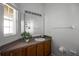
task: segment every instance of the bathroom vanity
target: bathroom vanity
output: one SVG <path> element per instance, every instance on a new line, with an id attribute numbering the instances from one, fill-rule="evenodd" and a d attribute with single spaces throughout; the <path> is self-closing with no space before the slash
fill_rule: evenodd
<path id="1" fill-rule="evenodd" d="M 0 47 L 0 55 L 3 56 L 47 56 L 51 54 L 51 42 L 52 38 L 48 36 L 47 36 L 42 39 L 46 39 L 41 41 L 33 40 L 36 38 L 34 38 L 29 42 L 27 43 L 25 42 L 21 39 L 17 40 L 13 42 Z"/>

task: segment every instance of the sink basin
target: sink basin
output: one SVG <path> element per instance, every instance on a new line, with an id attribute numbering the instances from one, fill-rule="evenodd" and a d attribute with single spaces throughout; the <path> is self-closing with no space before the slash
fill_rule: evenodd
<path id="1" fill-rule="evenodd" d="M 35 38 L 35 41 L 44 41 L 46 39 L 44 38 Z"/>

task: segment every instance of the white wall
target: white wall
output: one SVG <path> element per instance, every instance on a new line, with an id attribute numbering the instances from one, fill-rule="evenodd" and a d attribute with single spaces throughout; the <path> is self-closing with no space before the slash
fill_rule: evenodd
<path id="1" fill-rule="evenodd" d="M 20 12 L 19 8 L 20 6 L 16 4 L 13 4 L 13 6 L 17 9 L 19 14 L 18 15 L 18 24 L 17 33 L 18 34 L 7 37 L 4 37 L 3 32 L 3 6 L 4 5 L 0 4 L 0 46 L 1 46 L 7 43 L 11 42 L 20 38 L 21 29 L 20 31 L 21 27 L 21 26 L 20 22 L 21 24 L 20 19 Z"/>
<path id="2" fill-rule="evenodd" d="M 43 7 L 42 3 L 22 3 L 20 4 L 21 6 L 21 11 L 24 12 L 26 10 L 34 12 L 43 14 Z"/>
<path id="3" fill-rule="evenodd" d="M 65 4 L 67 3 L 63 4 L 58 4 L 54 3 L 56 4 L 53 3 L 51 4 L 45 4 L 45 10 L 44 8 L 45 14 L 45 34 L 48 35 L 52 36 L 53 38 L 54 43 L 54 47 L 57 48 L 56 51 L 58 48 L 59 46 L 63 46 L 67 49 L 65 50 L 75 49 L 79 50 L 79 4 Z M 64 29 L 57 29 L 55 28 L 62 27 L 69 27 L 74 25 L 75 27 L 75 29 L 68 29 L 70 28 Z"/>

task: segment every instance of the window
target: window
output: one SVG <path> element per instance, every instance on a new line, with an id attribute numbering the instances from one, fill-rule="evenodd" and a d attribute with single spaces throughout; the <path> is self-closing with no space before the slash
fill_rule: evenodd
<path id="1" fill-rule="evenodd" d="M 4 35 L 9 34 L 16 34 L 16 10 L 14 8 L 7 4 L 4 4 Z"/>

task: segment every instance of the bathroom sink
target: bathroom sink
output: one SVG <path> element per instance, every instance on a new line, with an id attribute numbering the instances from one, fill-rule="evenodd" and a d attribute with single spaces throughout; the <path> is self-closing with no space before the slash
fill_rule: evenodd
<path id="1" fill-rule="evenodd" d="M 44 38 L 36 38 L 33 40 L 38 41 L 44 41 L 46 39 Z"/>

